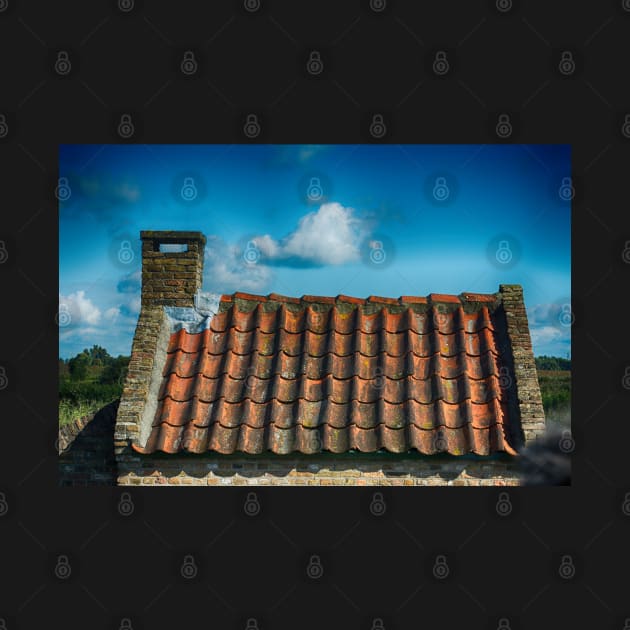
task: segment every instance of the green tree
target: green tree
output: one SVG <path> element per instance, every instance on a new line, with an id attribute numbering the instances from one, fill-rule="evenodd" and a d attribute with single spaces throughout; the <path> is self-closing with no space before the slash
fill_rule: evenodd
<path id="1" fill-rule="evenodd" d="M 73 380 L 78 381 L 83 380 L 86 378 L 90 361 L 89 354 L 84 350 L 83 352 L 77 355 L 68 361 L 69 372 Z"/>
<path id="2" fill-rule="evenodd" d="M 108 363 L 103 370 L 98 381 L 103 384 L 117 384 L 122 385 L 125 378 L 130 357 L 120 355 L 115 358 L 110 358 Z"/>

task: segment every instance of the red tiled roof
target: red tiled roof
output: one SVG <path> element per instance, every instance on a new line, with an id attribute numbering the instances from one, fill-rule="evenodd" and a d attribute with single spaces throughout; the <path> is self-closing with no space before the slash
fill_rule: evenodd
<path id="1" fill-rule="evenodd" d="M 170 335 L 155 418 L 145 447 L 133 445 L 141 453 L 185 451 L 199 453 L 211 450 L 226 454 L 236 452 L 259 453 L 269 450 L 281 454 L 299 451 L 303 453 L 388 450 L 396 453 L 415 449 L 424 455 L 442 451 L 458 455 L 471 452 L 485 456 L 499 450 L 515 454 L 508 437 L 517 419 L 509 417 L 507 399 L 499 379 L 507 369 L 497 338 L 505 331 L 505 318 L 495 294 L 430 295 L 426 297 L 404 296 L 398 299 L 306 296 L 297 299 L 274 294 L 262 296 L 238 293 L 221 297 L 221 308 L 205 331 L 193 334 L 183 329 Z"/>

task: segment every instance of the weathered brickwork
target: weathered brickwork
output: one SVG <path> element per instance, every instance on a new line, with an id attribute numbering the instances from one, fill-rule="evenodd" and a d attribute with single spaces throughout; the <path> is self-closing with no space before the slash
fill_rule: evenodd
<path id="1" fill-rule="evenodd" d="M 523 439 L 526 445 L 530 443 L 545 432 L 545 418 L 530 334 L 522 287 L 518 285 L 501 284 L 500 289 L 502 305 L 506 317 L 507 333 L 509 339 L 508 354 L 513 362 L 514 383 L 508 383 L 511 396 L 511 405 L 518 405 L 518 411 L 523 432 L 522 436 L 515 436 L 517 445 Z"/>
<path id="2" fill-rule="evenodd" d="M 142 231 L 142 280 L 141 309 L 134 337 L 130 361 L 118 415 L 114 437 L 116 454 L 128 449 L 131 442 L 140 438 L 139 429 L 148 398 L 152 372 L 160 366 L 154 366 L 158 341 L 167 331 L 167 324 L 162 306 L 193 307 L 195 293 L 201 288 L 204 256 L 205 236 L 199 232 L 176 232 Z M 189 249 L 185 252 L 160 252 L 160 244 L 184 244 Z"/>
<path id="3" fill-rule="evenodd" d="M 287 456 L 265 457 L 185 457 L 149 458 L 130 455 L 119 460 L 118 485 L 167 486 L 179 485 L 212 486 L 296 486 L 463 486 L 509 486 L 520 485 L 516 461 L 507 457 L 488 461 L 454 457 L 448 459 L 419 456 L 386 461 L 364 453 L 359 453 L 343 461 L 328 461 L 326 456 L 319 458 L 311 456 L 308 460 Z"/>

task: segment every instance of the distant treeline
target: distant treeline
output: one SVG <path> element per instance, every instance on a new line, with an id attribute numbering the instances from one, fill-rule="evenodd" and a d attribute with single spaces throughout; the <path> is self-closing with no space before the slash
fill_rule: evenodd
<path id="1" fill-rule="evenodd" d="M 544 356 L 535 357 L 536 366 L 538 370 L 571 370 L 571 360 L 559 357 L 555 357 L 543 355 Z"/>
<path id="2" fill-rule="evenodd" d="M 120 396 L 130 357 L 121 355 L 113 357 L 101 346 L 95 345 L 91 348 L 84 350 L 70 359 L 59 359 L 59 388 L 60 398 L 78 401 L 84 399 L 113 400 Z"/>

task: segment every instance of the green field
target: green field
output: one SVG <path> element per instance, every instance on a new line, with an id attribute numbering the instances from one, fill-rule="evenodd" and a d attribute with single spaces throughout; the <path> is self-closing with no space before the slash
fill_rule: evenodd
<path id="1" fill-rule="evenodd" d="M 103 347 L 93 346 L 90 350 L 86 349 L 69 360 L 59 359 L 59 425 L 62 426 L 97 411 L 104 406 L 120 397 L 128 364 L 130 358 L 124 356 L 112 357 Z"/>
<path id="2" fill-rule="evenodd" d="M 538 370 L 538 378 L 547 422 L 550 428 L 554 426 L 564 429 L 570 429 L 571 407 L 571 372 L 568 370 Z"/>

